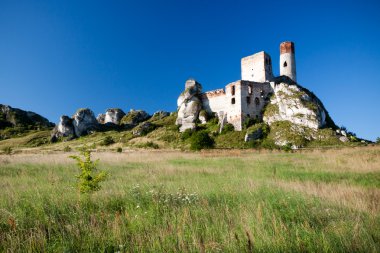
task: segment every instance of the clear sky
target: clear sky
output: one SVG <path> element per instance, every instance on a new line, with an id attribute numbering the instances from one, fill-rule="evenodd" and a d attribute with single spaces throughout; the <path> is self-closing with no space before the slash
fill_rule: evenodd
<path id="1" fill-rule="evenodd" d="M 195 0 L 151 1 L 86 1 L 70 0 L 66 1 L 0 0 L 0 103 L 27 110 L 34 111 L 57 123 L 61 114 L 72 115 L 78 108 L 89 107 L 97 114 L 104 112 L 107 108 L 118 107 L 126 111 L 130 109 L 144 109 L 151 113 L 159 110 L 176 111 L 176 99 L 183 89 L 187 78 L 192 77 L 199 81 L 205 90 L 222 88 L 230 82 L 240 79 L 240 58 L 264 50 L 272 56 L 274 74 L 278 76 L 279 42 L 290 40 L 295 42 L 298 82 L 316 94 L 322 101 L 337 125 L 343 125 L 361 137 L 373 140 L 380 135 L 380 1 L 331 1 L 252 1 Z"/>

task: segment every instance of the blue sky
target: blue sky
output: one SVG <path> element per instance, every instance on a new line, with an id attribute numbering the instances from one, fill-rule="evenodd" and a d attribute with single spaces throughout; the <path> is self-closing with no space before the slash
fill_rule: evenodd
<path id="1" fill-rule="evenodd" d="M 0 103 L 37 112 L 56 123 L 62 114 L 71 115 L 79 108 L 88 107 L 98 114 L 112 107 L 119 107 L 126 111 L 132 108 L 146 110 L 151 113 L 160 110 L 175 111 L 177 98 L 183 89 L 187 78 L 192 77 L 201 82 L 205 91 L 223 87 L 230 82 L 240 79 L 240 58 L 264 50 L 271 55 L 275 74 L 278 75 L 279 47 L 280 42 L 290 40 L 295 42 L 298 82 L 316 94 L 322 101 L 337 125 L 344 125 L 359 136 L 373 140 L 380 135 L 380 1 L 374 1 L 210 1 L 184 0 L 170 1 L 31 1 L 0 0 Z"/>

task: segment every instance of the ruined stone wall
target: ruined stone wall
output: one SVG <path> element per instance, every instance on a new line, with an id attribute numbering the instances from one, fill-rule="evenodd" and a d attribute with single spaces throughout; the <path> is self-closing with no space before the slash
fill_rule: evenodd
<path id="1" fill-rule="evenodd" d="M 273 79 L 272 64 L 271 59 L 269 55 L 262 51 L 253 55 L 245 57 L 241 59 L 241 78 L 242 80 L 258 82 L 264 82 Z"/>
<path id="2" fill-rule="evenodd" d="M 229 108 L 226 108 L 226 95 L 224 89 L 218 89 L 216 90 L 215 90 L 203 93 L 201 97 L 203 109 L 210 113 L 223 113 Z"/>
<path id="3" fill-rule="evenodd" d="M 241 105 L 242 109 L 243 119 L 247 117 L 254 119 L 262 119 L 263 115 L 262 116 L 262 111 L 264 107 L 269 100 L 269 97 L 273 94 L 273 90 L 269 82 L 263 83 L 252 82 L 246 81 L 242 81 L 241 90 L 241 94 L 242 98 L 241 99 L 242 103 Z"/>
<path id="4" fill-rule="evenodd" d="M 240 131 L 242 130 L 242 113 L 241 102 L 242 104 L 241 95 L 241 80 L 239 80 L 232 83 L 231 83 L 226 86 L 226 104 L 227 122 L 232 124 L 235 128 L 235 130 Z"/>

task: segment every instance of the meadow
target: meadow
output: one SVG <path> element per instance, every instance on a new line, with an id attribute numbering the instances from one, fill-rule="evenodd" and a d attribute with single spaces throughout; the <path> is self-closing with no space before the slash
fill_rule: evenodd
<path id="1" fill-rule="evenodd" d="M 90 195 L 80 194 L 76 187 L 76 176 L 79 172 L 73 160 L 67 157 L 78 152 L 43 152 L 0 155 L 0 252 L 380 252 L 380 146 L 363 147 L 290 152 L 247 150 L 213 150 L 201 152 L 184 152 L 169 150 L 144 150 L 116 152 L 93 152 L 93 159 L 99 159 L 98 169 L 109 172 L 109 177 L 102 185 L 102 189 Z"/>

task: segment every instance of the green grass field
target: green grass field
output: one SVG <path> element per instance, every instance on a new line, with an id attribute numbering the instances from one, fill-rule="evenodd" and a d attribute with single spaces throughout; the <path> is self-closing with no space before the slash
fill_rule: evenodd
<path id="1" fill-rule="evenodd" d="M 214 150 L 198 153 L 159 150 L 116 153 L 112 151 L 93 153 L 94 159 L 100 159 L 98 168 L 110 173 L 110 177 L 102 185 L 101 190 L 87 197 L 79 194 L 75 184 L 78 171 L 74 162 L 67 157 L 75 153 L 49 153 L 0 155 L 0 252 L 7 252 L 380 252 L 380 146 L 321 151 L 300 151 L 293 153 L 241 150 Z"/>

